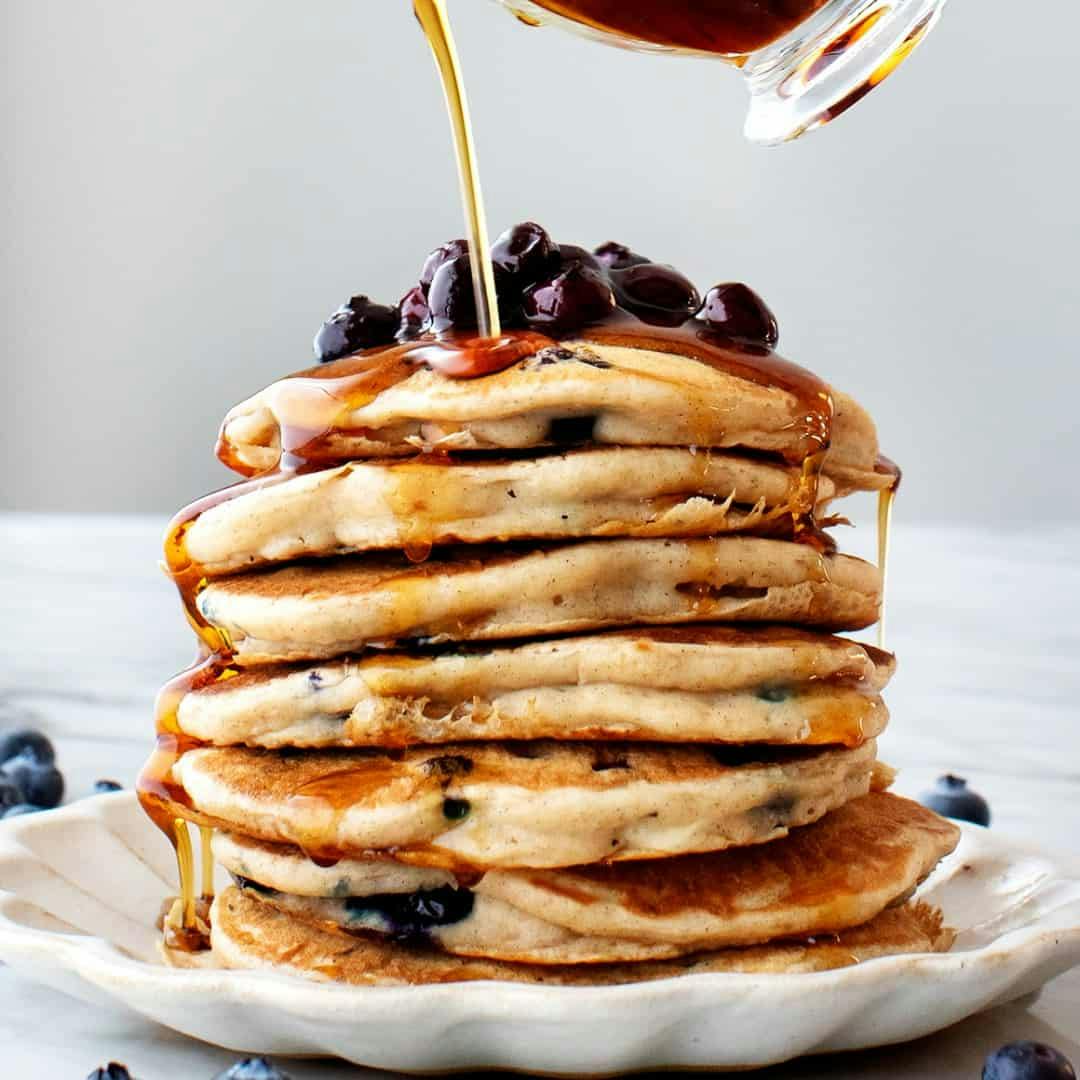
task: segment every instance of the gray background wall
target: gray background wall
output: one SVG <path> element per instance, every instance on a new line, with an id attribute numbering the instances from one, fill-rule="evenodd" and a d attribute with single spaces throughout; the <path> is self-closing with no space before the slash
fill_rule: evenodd
<path id="1" fill-rule="evenodd" d="M 282 373 L 308 363 L 310 337 L 323 317 L 354 290 L 394 300 L 414 278 L 425 252 L 462 229 L 448 136 L 436 75 L 405 0 L 187 0 L 0 0 L 0 453 L 0 506 L 30 509 L 169 510 L 227 479 L 211 454 L 216 427 L 227 406 Z M 742 277 L 763 292 L 780 317 L 783 351 L 859 396 L 877 415 L 885 449 L 907 467 L 903 515 L 997 523 L 1080 515 L 1073 491 L 1080 396 L 1077 161 L 1080 114 L 1074 77 L 1080 6 L 1056 0 L 1029 26 L 1015 1 L 953 0 L 934 36 L 894 78 L 837 124 L 794 145 L 766 151 L 741 140 L 744 97 L 738 73 L 712 61 L 632 56 L 551 31 L 529 31 L 484 0 L 451 0 L 471 93 L 493 232 L 525 216 L 544 222 L 559 238 L 592 244 L 613 237 L 683 269 L 701 283 Z"/>

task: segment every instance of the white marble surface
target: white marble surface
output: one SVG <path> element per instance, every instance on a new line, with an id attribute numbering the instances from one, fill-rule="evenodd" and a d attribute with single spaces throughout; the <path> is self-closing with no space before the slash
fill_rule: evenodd
<path id="1" fill-rule="evenodd" d="M 897 789 L 913 794 L 944 770 L 960 771 L 992 802 L 995 828 L 1065 850 L 1080 851 L 1080 632 L 1073 615 L 1080 606 L 1080 528 L 1004 533 L 899 526 L 896 535 L 889 594 L 890 644 L 900 655 L 900 670 L 889 694 L 894 723 L 883 743 L 883 757 L 902 769 Z M 108 776 L 130 785 L 150 743 L 152 697 L 159 683 L 189 660 L 192 646 L 170 586 L 155 570 L 162 521 L 144 518 L 0 515 L 0 726 L 30 722 L 54 736 L 72 799 L 90 792 L 95 779 Z M 82 1076 L 110 1057 L 127 1062 L 138 1080 L 207 1080 L 233 1058 L 128 1016 L 75 1002 L 0 970 L 0 1030 L 7 1074 L 49 1080 Z M 814 1059 L 767 1071 L 761 1076 L 853 1078 L 978 1077 L 984 1055 L 1003 1041 L 1027 1037 L 1051 1042 L 1080 1065 L 1080 969 L 1056 981 L 1038 998 L 1009 1005 L 916 1044 L 835 1059 Z M 331 1063 L 289 1062 L 294 1080 L 332 1080 L 365 1072 Z M 843 539 L 846 549 L 867 553 L 873 536 L 864 529 Z"/>

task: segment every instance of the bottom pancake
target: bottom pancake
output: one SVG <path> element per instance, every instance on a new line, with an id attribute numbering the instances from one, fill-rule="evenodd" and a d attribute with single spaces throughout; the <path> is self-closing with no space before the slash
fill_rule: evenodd
<path id="1" fill-rule="evenodd" d="M 440 871 L 381 860 L 348 860 L 322 868 L 297 851 L 226 835 L 215 837 L 215 854 L 242 888 L 291 915 L 326 928 L 430 944 L 459 955 L 542 964 L 598 963 L 660 959 L 693 952 L 838 931 L 864 923 L 907 897 L 959 840 L 959 828 L 916 803 L 881 791 L 866 795 L 777 841 L 747 848 L 654 861 L 555 870 L 491 871 L 465 884 Z"/>
<path id="2" fill-rule="evenodd" d="M 716 951 L 673 960 L 628 964 L 542 966 L 462 958 L 427 947 L 370 940 L 314 926 L 283 912 L 232 886 L 221 893 L 211 910 L 213 961 L 226 968 L 277 971 L 320 981 L 357 985 L 407 985 L 489 980 L 555 985 L 597 986 L 653 980 L 691 974 L 720 973 L 782 974 L 830 970 L 889 955 L 948 951 L 956 934 L 943 926 L 939 911 L 917 901 L 888 910 L 863 926 L 823 938 Z"/>

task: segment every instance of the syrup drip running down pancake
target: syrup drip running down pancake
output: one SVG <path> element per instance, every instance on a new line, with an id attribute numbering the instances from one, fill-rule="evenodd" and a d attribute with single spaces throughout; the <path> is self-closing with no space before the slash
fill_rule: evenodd
<path id="1" fill-rule="evenodd" d="M 875 772 L 876 742 L 870 740 L 853 749 L 708 748 L 609 743 L 474 743 L 396 751 L 308 751 L 291 755 L 233 747 L 192 749 L 173 765 L 173 774 L 198 820 L 268 841 L 294 843 L 319 860 L 391 850 L 399 860 L 422 865 L 471 868 L 572 866 L 597 861 L 654 858 L 770 841 L 889 781 L 888 772 Z"/>
<path id="2" fill-rule="evenodd" d="M 615 632 L 508 647 L 456 646 L 450 651 L 385 653 L 315 665 L 250 669 L 185 692 L 176 709 L 176 732 L 209 744 L 279 747 L 402 746 L 491 739 L 629 739 L 668 742 L 839 744 L 854 746 L 884 730 L 888 714 L 880 695 L 895 666 L 891 655 L 848 640 L 775 626 L 745 630 L 707 626 Z"/>
<path id="3" fill-rule="evenodd" d="M 215 844 L 215 853 L 241 886 L 282 910 L 317 925 L 413 943 L 423 941 L 455 954 L 529 963 L 595 963 L 659 959 L 692 952 L 838 932 L 866 922 L 888 907 L 904 901 L 958 841 L 960 829 L 915 803 L 884 793 L 871 793 L 770 844 L 665 860 L 557 870 L 490 871 L 469 887 L 429 881 L 431 870 L 351 860 L 328 868 L 317 867 L 298 852 L 224 835 Z"/>

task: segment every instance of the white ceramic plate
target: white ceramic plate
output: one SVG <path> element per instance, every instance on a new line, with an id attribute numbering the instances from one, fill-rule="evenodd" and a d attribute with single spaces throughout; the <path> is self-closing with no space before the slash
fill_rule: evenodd
<path id="1" fill-rule="evenodd" d="M 0 824 L 0 958 L 30 977 L 92 1002 L 110 999 L 182 1033 L 232 1050 L 282 1055 L 332 1055 L 369 1066 L 420 1073 L 489 1067 L 577 1075 L 663 1068 L 747 1068 L 807 1054 L 882 1045 L 926 1035 L 984 1009 L 1029 992 L 1080 961 L 1080 859 L 1040 854 L 977 827 L 965 828 L 961 846 L 922 890 L 961 934 L 951 954 L 884 958 L 834 972 L 780 976 L 706 974 L 628 986 L 593 988 L 528 987 L 494 982 L 395 988 L 358 988 L 321 984 L 268 973 L 168 969 L 157 962 L 155 921 L 162 899 L 176 890 L 171 849 L 127 792 L 93 798 L 58 811 L 12 819 Z"/>

